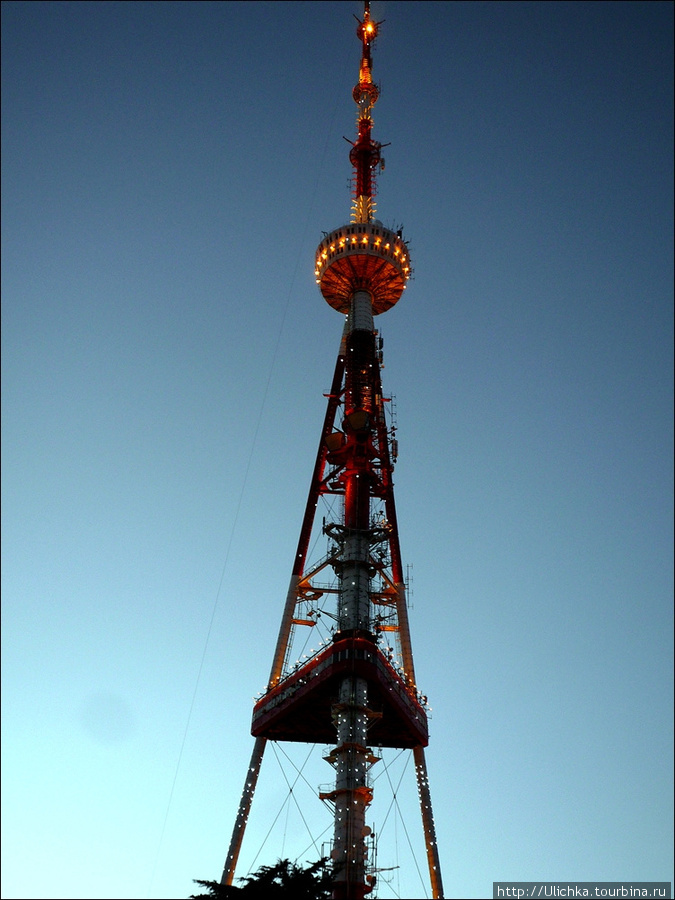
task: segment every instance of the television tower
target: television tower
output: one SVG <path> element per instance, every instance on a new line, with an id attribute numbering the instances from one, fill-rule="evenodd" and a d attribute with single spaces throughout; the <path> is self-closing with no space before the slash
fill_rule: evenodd
<path id="1" fill-rule="evenodd" d="M 232 883 L 267 740 L 332 745 L 325 758 L 335 769 L 334 789 L 318 795 L 334 807 L 334 829 L 331 854 L 334 900 L 362 900 L 373 891 L 376 877 L 369 851 L 373 839 L 365 818 L 373 796 L 369 770 L 379 761 L 376 748 L 412 748 L 433 898 L 444 897 L 424 751 L 428 741 L 426 699 L 416 686 L 392 478 L 397 449 L 394 428 L 388 425 L 381 383 L 381 341 L 374 327 L 374 316 L 387 312 L 400 298 L 412 271 L 409 252 L 400 231 L 391 231 L 374 217 L 375 172 L 383 166 L 380 143 L 372 139 L 372 112 L 380 91 L 372 79 L 371 49 L 380 25 L 370 17 L 370 4 L 365 1 L 363 20 L 357 20 L 361 54 L 358 82 L 352 92 L 357 108 L 357 135 L 349 154 L 354 174 L 351 222 L 325 235 L 316 252 L 315 277 L 326 302 L 346 318 L 267 689 L 254 706 L 252 728 L 255 742 L 221 883 Z M 288 655 L 296 630 L 314 627 L 323 612 L 332 622 L 331 639 L 304 664 L 291 667 Z M 322 523 L 329 550 L 317 564 L 306 565 L 319 499 L 327 494 L 340 499 L 338 521 Z M 332 570 L 335 577 L 329 584 L 322 580 Z"/>

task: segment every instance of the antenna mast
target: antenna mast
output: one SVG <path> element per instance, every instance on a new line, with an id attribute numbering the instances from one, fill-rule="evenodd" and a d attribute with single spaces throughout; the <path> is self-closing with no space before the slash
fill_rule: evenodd
<path id="1" fill-rule="evenodd" d="M 351 222 L 326 235 L 316 250 L 315 277 L 327 303 L 346 318 L 267 689 L 254 706 L 252 732 L 256 738 L 221 883 L 232 882 L 267 740 L 333 744 L 325 758 L 335 769 L 334 788 L 318 795 L 335 806 L 332 850 L 333 900 L 364 900 L 376 883 L 374 860 L 368 858 L 372 830 L 365 822 L 373 795 L 369 770 L 381 760 L 374 747 L 410 748 L 413 753 L 433 898 L 444 897 L 424 751 L 428 741 L 426 699 L 416 686 L 393 486 L 394 433 L 387 425 L 381 379 L 381 343 L 373 319 L 398 303 L 412 272 L 407 246 L 400 232 L 391 231 L 374 218 L 374 181 L 383 146 L 372 138 L 372 111 L 380 92 L 373 80 L 371 49 L 381 24 L 371 19 L 369 2 L 365 2 L 363 20 L 357 20 L 361 52 L 358 81 L 352 92 L 357 108 L 357 136 L 348 155 L 354 170 Z M 287 658 L 296 630 L 315 625 L 318 605 L 329 600 L 335 604 L 329 614 L 334 623 L 330 642 L 303 665 L 290 669 Z M 329 546 L 328 554 L 314 567 L 306 564 L 319 498 L 332 494 L 342 498 L 339 519 L 322 524 Z M 329 587 L 317 577 L 332 567 L 338 587 Z M 397 644 L 396 659 L 389 640 Z"/>

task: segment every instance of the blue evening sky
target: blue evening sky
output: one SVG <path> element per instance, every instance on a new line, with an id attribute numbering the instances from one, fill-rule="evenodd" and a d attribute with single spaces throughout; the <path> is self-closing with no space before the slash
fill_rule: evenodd
<path id="1" fill-rule="evenodd" d="M 192 878 L 219 878 L 251 749 L 250 706 L 268 675 L 342 327 L 313 282 L 313 252 L 322 235 L 350 218 L 348 138 L 354 133 L 359 47 L 351 2 L 2 2 L 3 767 L 3 888 L 5 898 L 183 898 L 193 891 Z M 388 163 L 378 182 L 378 217 L 409 239 L 415 275 L 399 305 L 376 321 L 385 342 L 384 391 L 395 396 L 400 454 L 395 474 L 402 552 L 411 574 L 411 626 L 418 681 L 433 707 L 428 761 L 447 896 L 491 897 L 492 880 L 672 880 L 673 346 L 672 4 L 657 2 L 373 2 L 373 17 L 386 20 L 374 51 L 374 74 L 382 89 L 373 120 Z M 318 756 L 284 807 L 286 777 L 269 749 L 242 854 L 240 874 L 282 856 L 316 859 L 318 846 L 308 837 L 315 806 L 321 843 L 330 838 L 330 819 L 314 797 L 333 772 Z M 381 897 L 423 897 L 424 858 L 412 767 L 403 759 L 380 766 L 372 819 L 380 835 Z M 379 800 L 400 783 L 395 804 Z"/>

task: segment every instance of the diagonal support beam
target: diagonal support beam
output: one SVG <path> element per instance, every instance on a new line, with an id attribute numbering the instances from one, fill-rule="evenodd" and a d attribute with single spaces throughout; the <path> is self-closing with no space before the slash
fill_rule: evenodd
<path id="1" fill-rule="evenodd" d="M 303 573 L 319 497 L 322 491 L 322 480 L 326 462 L 327 452 L 326 438 L 333 430 L 336 412 L 339 404 L 345 365 L 344 340 L 343 336 L 337 360 L 320 440 L 297 548 L 279 634 L 269 681 L 270 687 L 275 686 L 282 676 L 290 639 L 296 604 L 298 597 L 298 584 Z"/>
<path id="2" fill-rule="evenodd" d="M 413 753 L 422 818 L 431 887 L 433 900 L 444 900 L 439 854 L 432 808 L 431 796 L 424 749 L 421 745 L 413 748 Z"/>
<path id="3" fill-rule="evenodd" d="M 257 737 L 255 742 L 238 811 L 227 857 L 221 879 L 221 885 L 231 885 L 239 855 L 258 777 L 267 740 L 263 737 Z"/>

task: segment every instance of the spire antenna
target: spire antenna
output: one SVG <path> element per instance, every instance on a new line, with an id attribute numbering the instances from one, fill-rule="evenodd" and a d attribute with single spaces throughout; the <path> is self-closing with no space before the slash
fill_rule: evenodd
<path id="1" fill-rule="evenodd" d="M 352 222 L 369 222 L 373 219 L 375 186 L 374 181 L 375 170 L 381 163 L 381 143 L 372 140 L 372 110 L 379 96 L 379 88 L 372 80 L 372 67 L 371 46 L 377 37 L 379 24 L 370 18 L 370 3 L 364 2 L 364 20 L 358 20 L 357 35 L 362 44 L 362 48 L 358 82 L 353 89 L 352 95 L 358 109 L 357 120 L 357 140 L 351 145 L 350 160 L 354 169 L 354 194 L 352 212 Z"/>

